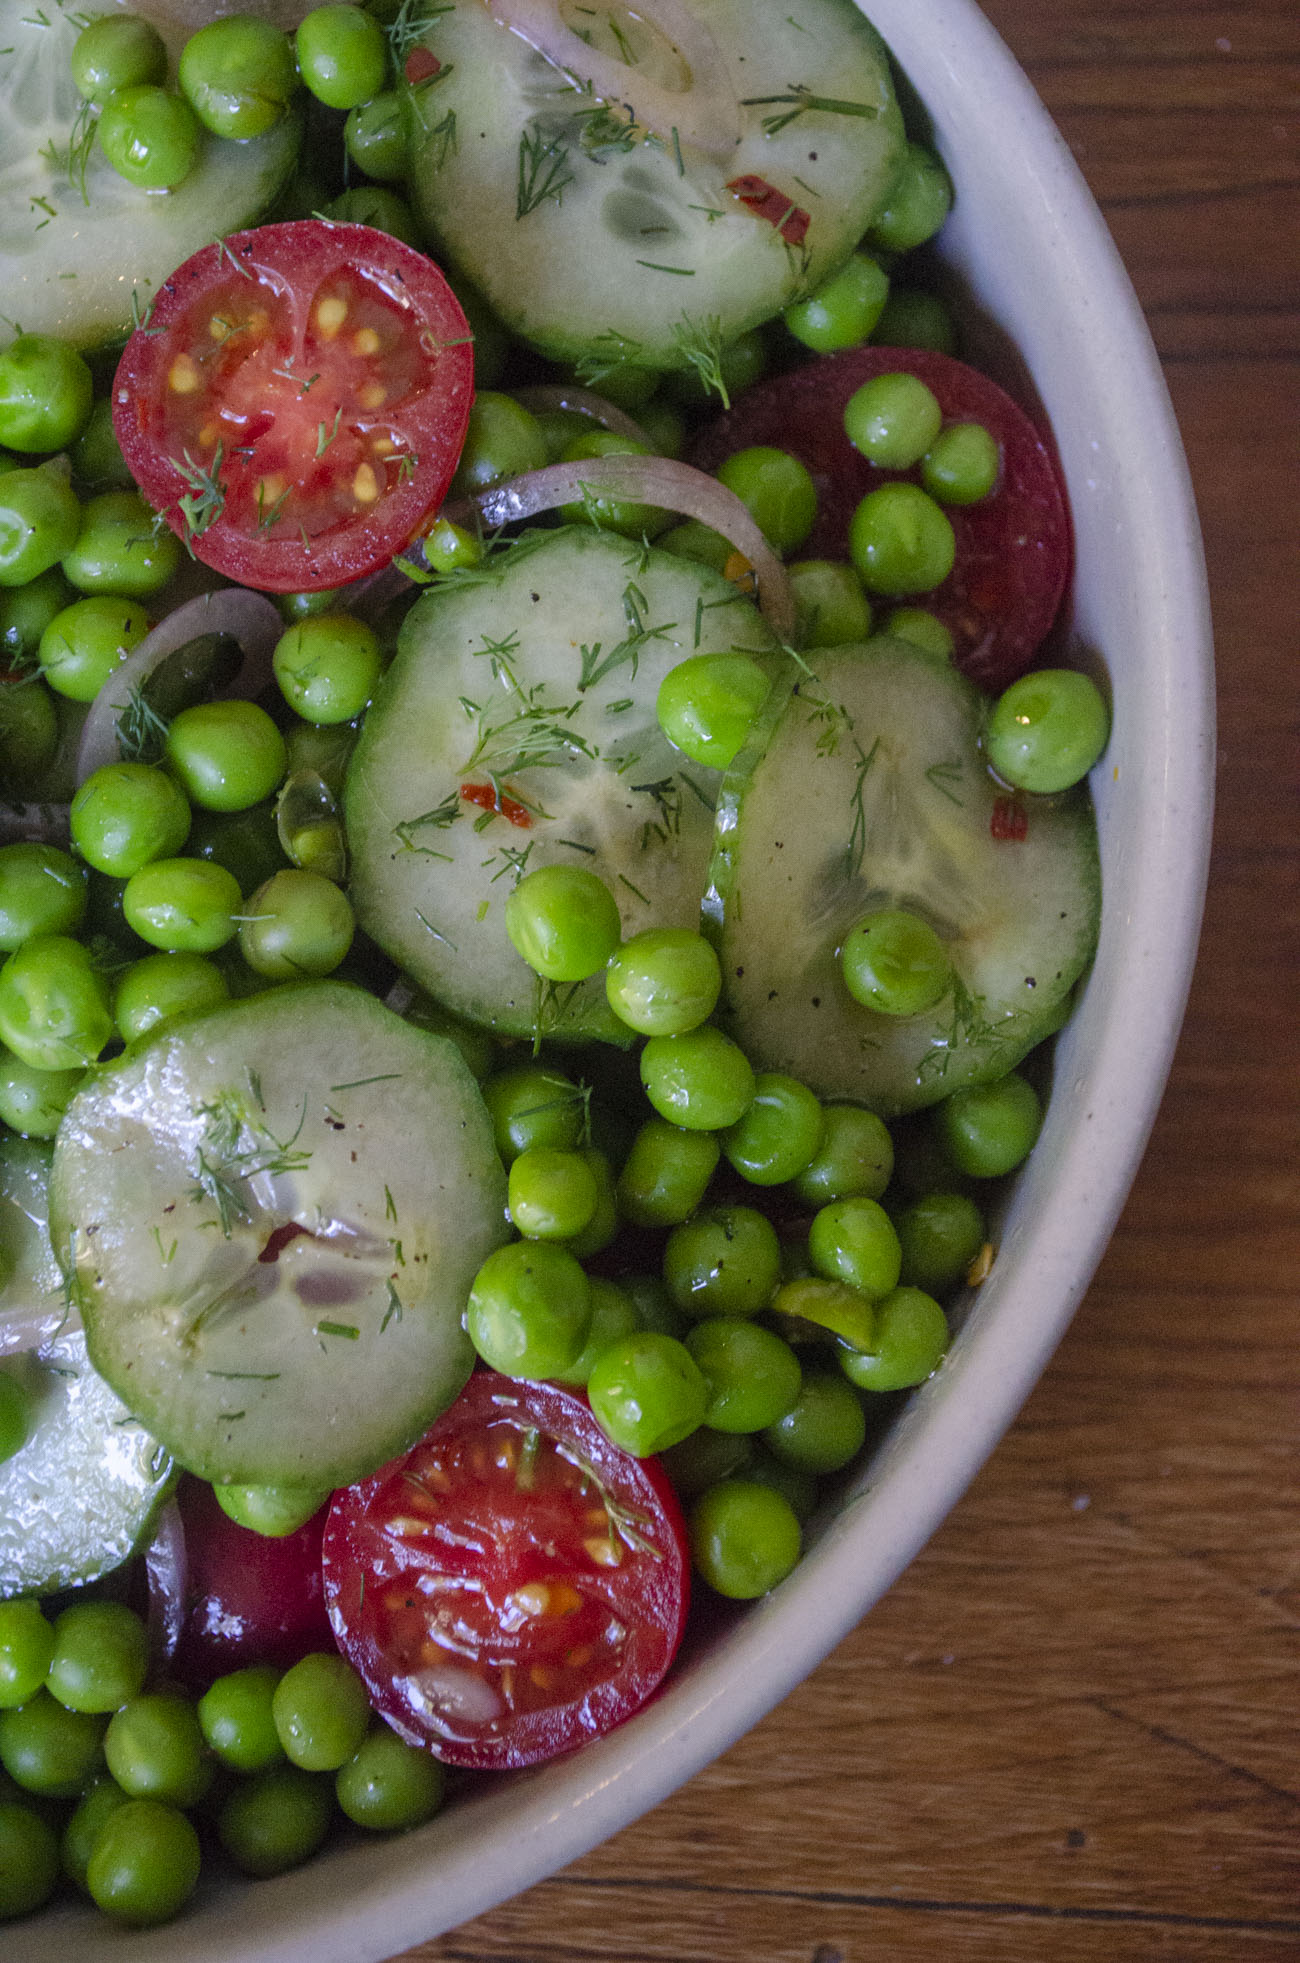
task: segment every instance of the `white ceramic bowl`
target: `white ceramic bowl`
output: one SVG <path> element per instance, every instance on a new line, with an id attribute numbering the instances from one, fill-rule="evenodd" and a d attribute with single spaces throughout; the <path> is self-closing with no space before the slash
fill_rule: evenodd
<path id="1" fill-rule="evenodd" d="M 1077 544 L 1074 649 L 1106 672 L 1114 699 L 1114 735 L 1095 784 L 1104 871 L 1102 944 L 1082 1003 L 1059 1043 L 1048 1121 L 1003 1222 L 998 1259 L 938 1375 L 915 1396 L 787 1583 L 690 1653 L 662 1696 L 630 1723 L 569 1761 L 492 1785 L 412 1835 L 344 1848 L 271 1883 L 206 1885 L 184 1919 L 162 1930 L 125 1936 L 71 1906 L 5 1932 L 6 1963 L 121 1963 L 371 1963 L 465 1921 L 569 1862 L 652 1806 L 732 1743 L 811 1670 L 887 1589 L 953 1505 L 1017 1412 L 1064 1331 L 1112 1231 L 1144 1147 L 1168 1071 L 1195 950 L 1206 874 L 1212 778 L 1212 672 L 1207 600 L 1195 512 L 1177 431 L 1146 326 L 1110 238 L 1067 150 L 1019 69 L 970 0 L 870 0 L 867 9 L 924 102 L 958 192 L 943 249 L 968 306 L 992 323 L 987 350 L 995 370 L 1015 346 L 1054 430 L 1070 489 Z"/>

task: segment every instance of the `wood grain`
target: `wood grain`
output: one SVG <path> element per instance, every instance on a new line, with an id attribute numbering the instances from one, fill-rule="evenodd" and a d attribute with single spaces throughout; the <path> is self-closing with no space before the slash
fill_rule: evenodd
<path id="1" fill-rule="evenodd" d="M 1169 1094 L 1124 1219 L 1072 1331 L 1013 1432 L 940 1533 L 880 1606 L 806 1683 L 732 1751 L 657 1810 L 570 1869 L 472 1924 L 409 1952 L 408 1963 L 904 1963 L 941 1956 L 950 1963 L 1279 1963 L 1300 1958 L 1300 1763 L 1297 1752 L 1300 1221 L 1296 1144 L 1300 1104 L 1300 804 L 1296 405 L 1300 395 L 1300 207 L 1295 149 L 1300 17 L 1294 1 L 988 0 L 987 11 L 1028 69 L 1100 199 L 1147 311 L 1166 367 L 1197 487 L 1214 594 L 1221 703 L 1220 810 L 1202 955 Z"/>

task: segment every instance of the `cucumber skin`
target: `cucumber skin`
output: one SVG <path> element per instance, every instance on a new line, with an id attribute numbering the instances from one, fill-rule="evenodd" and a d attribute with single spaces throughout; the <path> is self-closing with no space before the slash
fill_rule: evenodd
<path id="1" fill-rule="evenodd" d="M 736 857 L 746 792 L 795 696 L 808 685 L 809 677 L 798 673 L 775 685 L 725 778 L 718 799 L 714 852 L 702 908 L 702 928 L 717 949 L 723 974 L 723 993 L 716 1019 L 745 1049 L 755 1068 L 800 1076 L 821 1098 L 862 1103 L 890 1120 L 936 1104 L 959 1088 L 993 1081 L 1013 1068 L 1064 1025 L 1095 950 L 1101 903 L 1100 858 L 1090 798 L 1085 785 L 1058 798 L 1037 800 L 1040 811 L 1050 810 L 1076 828 L 1080 902 L 1089 919 L 1066 979 L 1037 1005 L 1032 1015 L 1010 1016 L 981 1050 L 972 1045 L 953 1047 L 943 1068 L 927 1079 L 920 1071 L 911 1084 L 882 1089 L 864 1080 L 860 1057 L 848 1063 L 831 1048 L 816 1045 L 813 1052 L 757 1042 L 736 1002 L 734 930 L 743 913 Z M 872 642 L 816 655 L 818 664 L 883 649 L 924 669 L 933 659 L 909 645 L 877 636 Z M 986 702 L 978 690 L 953 671 L 952 684 L 966 693 L 975 722 L 982 716 Z M 849 1002 L 836 965 L 829 984 L 834 994 Z M 887 1022 L 854 1005 L 850 1011 L 864 1022 Z"/>
<path id="2" fill-rule="evenodd" d="M 401 1032 L 401 1042 L 425 1049 L 468 1102 L 459 1126 L 474 1133 L 467 1146 L 481 1165 L 485 1190 L 474 1218 L 458 1217 L 465 1239 L 425 1258 L 431 1279 L 463 1269 L 464 1293 L 483 1257 L 509 1235 L 505 1201 L 506 1183 L 477 1086 L 454 1043 L 397 1017 L 365 989 L 330 980 L 275 989 L 163 1025 L 93 1072 L 69 1108 L 57 1139 L 50 1188 L 51 1239 L 74 1302 L 84 1317 L 91 1361 L 119 1395 L 142 1403 L 140 1377 L 131 1377 L 135 1359 L 113 1347 L 110 1330 L 74 1259 L 75 1224 L 68 1165 L 96 1096 L 157 1051 L 196 1038 L 204 1052 L 213 1045 L 212 1029 L 246 1017 L 269 1002 L 292 1013 L 342 999 L 364 1018 L 377 1018 Z M 293 1422 L 303 1402 L 300 1379 L 289 1397 L 259 1382 L 237 1386 L 250 1413 L 268 1403 L 282 1435 L 250 1455 L 246 1440 L 230 1428 L 214 1443 L 174 1429 L 159 1411 L 149 1413 L 150 1432 L 166 1444 L 182 1467 L 217 1484 L 316 1484 L 334 1488 L 353 1482 L 414 1443 L 463 1388 L 474 1366 L 474 1353 L 463 1326 L 462 1303 L 454 1325 L 438 1311 L 447 1352 L 437 1359 L 413 1355 L 402 1385 L 402 1416 L 386 1423 L 369 1416 L 371 1400 L 353 1385 L 316 1429 L 367 1423 L 363 1446 L 332 1436 L 328 1452 L 311 1443 L 303 1450 L 293 1442 Z M 428 1303 L 408 1300 L 404 1320 L 413 1324 Z M 167 1368 L 175 1373 L 185 1366 L 177 1343 Z"/>
<path id="3" fill-rule="evenodd" d="M 408 196 L 428 237 L 461 277 L 476 287 L 511 331 L 556 362 L 606 359 L 622 341 L 633 365 L 669 370 L 689 367 L 674 331 L 679 322 L 718 325 L 724 346 L 809 295 L 847 260 L 883 203 L 904 150 L 903 125 L 882 40 L 851 0 L 815 0 L 819 20 L 805 34 L 784 35 L 784 14 L 770 8 L 774 46 L 756 50 L 753 0 L 694 0 L 694 8 L 723 51 L 743 46 L 748 64 L 736 95 L 776 97 L 810 73 L 817 93 L 854 98 L 868 69 L 880 113 L 875 120 L 813 113 L 770 139 L 760 129 L 767 107 L 742 108 L 746 134 L 729 162 L 688 150 L 682 170 L 667 150 L 648 147 L 591 161 L 574 148 L 569 165 L 575 180 L 561 200 L 545 199 L 521 219 L 516 215 L 517 144 L 532 120 L 530 79 L 557 73 L 488 17 L 480 0 L 453 0 L 428 29 L 423 43 L 444 65 L 436 83 L 421 90 L 398 78 L 408 124 Z M 791 192 L 813 215 L 806 243 L 795 251 L 766 220 L 752 215 L 726 188 L 728 181 L 769 173 L 818 182 Z M 642 201 L 666 212 L 671 244 L 640 242 L 632 214 Z M 579 270 L 599 238 L 611 270 L 590 283 Z M 690 263 L 690 277 L 653 271 L 650 260 Z M 449 112 L 454 116 L 455 144 L 435 132 Z M 620 197 L 628 215 L 601 225 Z M 820 49 L 824 38 L 838 35 L 834 58 Z M 493 92 L 486 95 L 477 78 L 492 70 Z M 507 136 L 493 129 L 493 109 Z"/>

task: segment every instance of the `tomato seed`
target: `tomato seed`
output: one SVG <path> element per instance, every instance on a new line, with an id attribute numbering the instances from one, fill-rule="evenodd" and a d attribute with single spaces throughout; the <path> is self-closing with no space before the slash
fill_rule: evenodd
<path id="1" fill-rule="evenodd" d="M 184 394 L 197 392 L 201 384 L 201 376 L 193 360 L 186 354 L 181 353 L 173 362 L 169 372 L 169 386 L 173 392 Z"/>
<path id="2" fill-rule="evenodd" d="M 352 491 L 357 502 L 365 504 L 373 503 L 379 498 L 379 484 L 371 464 L 363 462 L 357 469 L 352 482 Z"/>
<path id="3" fill-rule="evenodd" d="M 336 295 L 321 300 L 316 311 L 316 324 L 319 331 L 325 339 L 334 339 L 341 329 L 347 317 L 348 309 L 346 301 Z"/>
<path id="4" fill-rule="evenodd" d="M 355 352 L 362 356 L 373 355 L 379 351 L 381 344 L 379 335 L 375 329 L 367 326 L 359 329 L 353 337 L 352 345 Z"/>
<path id="5" fill-rule="evenodd" d="M 596 1565 L 604 1567 L 615 1567 L 621 1564 L 622 1556 L 620 1546 L 611 1538 L 600 1535 L 583 1541 L 584 1548 L 590 1558 Z"/>
<path id="6" fill-rule="evenodd" d="M 363 409 L 372 410 L 381 407 L 387 398 L 387 388 L 378 381 L 365 384 L 358 393 L 358 401 Z M 392 448 L 391 439 L 382 439 L 388 442 L 388 447 Z"/>

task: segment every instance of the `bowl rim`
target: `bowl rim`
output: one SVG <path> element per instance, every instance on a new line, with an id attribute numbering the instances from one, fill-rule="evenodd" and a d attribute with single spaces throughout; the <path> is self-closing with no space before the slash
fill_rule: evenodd
<path id="1" fill-rule="evenodd" d="M 1122 377 L 1126 412 L 1140 416 L 1148 491 L 1138 488 L 1155 693 L 1167 699 L 1149 706 L 1163 746 L 1140 759 L 1147 780 L 1135 791 L 1142 851 L 1124 857 L 1124 878 L 1143 908 L 1143 942 L 1136 955 L 1104 913 L 1102 961 L 1132 963 L 1122 1010 L 1089 992 L 1058 1043 L 1057 1083 L 1070 1079 L 1071 1097 L 1053 1097 L 1043 1135 L 1044 1166 L 1022 1180 L 1003 1226 L 1003 1252 L 1016 1254 L 1009 1285 L 989 1294 L 997 1312 L 972 1316 L 947 1365 L 911 1401 L 789 1582 L 747 1611 L 716 1651 L 695 1660 L 638 1716 L 580 1753 L 467 1798 L 413 1835 L 341 1848 L 308 1868 L 244 1890 L 203 1887 L 183 1922 L 129 1936 L 134 1963 L 373 1963 L 462 1924 L 566 1865 L 657 1804 L 736 1741 L 820 1663 L 903 1571 L 970 1483 L 1020 1409 L 1068 1325 L 1112 1233 L 1156 1117 L 1190 985 L 1208 869 L 1213 783 L 1213 673 L 1208 594 L 1190 478 L 1156 351 L 1119 254 L 1078 168 L 1030 83 L 974 0 L 870 0 L 865 8 L 906 74 L 930 66 L 953 96 L 984 104 L 995 97 L 1014 140 L 1030 221 L 1080 275 L 1090 295 L 1090 363 Z M 123 1955 L 119 1932 L 88 1927 L 84 1910 L 58 1908 L 5 1936 L 10 1963 L 55 1963 L 74 1931 L 82 1963 Z M 938 93 L 921 88 L 928 109 L 940 108 Z M 996 290 L 990 307 L 1005 321 Z"/>

